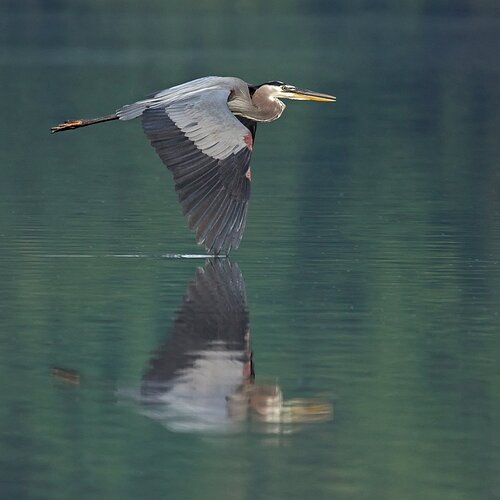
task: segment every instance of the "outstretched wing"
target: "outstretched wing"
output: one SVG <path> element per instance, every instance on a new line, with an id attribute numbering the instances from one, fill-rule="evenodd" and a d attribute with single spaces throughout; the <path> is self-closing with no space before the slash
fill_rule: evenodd
<path id="1" fill-rule="evenodd" d="M 250 161 L 255 126 L 251 124 L 250 130 L 232 114 L 227 104 L 230 93 L 228 89 L 213 88 L 191 94 L 174 102 L 168 101 L 151 102 L 142 114 L 143 128 L 152 145 L 166 166 L 172 171 L 177 193 L 190 228 L 195 231 L 198 243 L 203 243 L 208 251 L 218 254 L 222 252 L 227 254 L 231 249 L 239 246 L 245 225 L 250 189 Z"/>

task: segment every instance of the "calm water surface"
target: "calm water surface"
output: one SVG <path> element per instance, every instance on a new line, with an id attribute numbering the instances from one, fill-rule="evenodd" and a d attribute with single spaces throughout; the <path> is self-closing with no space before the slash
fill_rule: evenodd
<path id="1" fill-rule="evenodd" d="M 499 22 L 493 3 L 460 8 L 361 11 L 341 2 L 316 9 L 293 3 L 285 16 L 272 1 L 267 7 L 242 2 L 240 6 L 207 3 L 194 16 L 188 4 L 173 11 L 158 2 L 147 12 L 125 2 L 120 10 L 93 1 L 62 7 L 56 2 L 18 4 L 7 2 L 0 7 L 0 84 L 3 92 L 0 161 L 0 497 L 7 499 L 128 498 L 287 499 L 499 499 L 500 308 L 499 47 Z M 163 258 L 165 254 L 200 253 L 180 213 L 169 174 L 148 145 L 137 123 L 114 123 L 50 137 L 49 128 L 64 119 L 105 114 L 152 91 L 207 74 L 234 75 L 251 82 L 278 79 L 338 96 L 336 105 L 290 102 L 284 116 L 274 124 L 259 126 L 252 165 L 253 189 L 247 228 L 241 249 L 224 262 Z"/>

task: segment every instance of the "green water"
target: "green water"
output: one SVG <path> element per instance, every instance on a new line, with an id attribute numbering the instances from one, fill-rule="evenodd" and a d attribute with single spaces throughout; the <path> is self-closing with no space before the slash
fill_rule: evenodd
<path id="1" fill-rule="evenodd" d="M 0 4 L 0 87 L 2 91 L 0 171 L 0 499 L 170 498 L 175 499 L 500 499 L 498 417 L 500 410 L 500 178 L 499 174 L 500 24 L 496 2 L 465 2 L 370 2 L 289 2 L 186 2 L 171 8 L 166 3 L 100 2 L 7 2 Z M 183 298 L 204 261 L 160 258 L 164 254 L 201 253 L 182 218 L 169 175 L 143 136 L 139 122 L 107 124 L 51 137 L 49 128 L 64 119 L 102 115 L 158 89 L 209 74 L 237 76 L 254 83 L 277 79 L 337 96 L 337 104 L 290 102 L 281 120 L 258 128 L 252 163 L 252 194 L 246 232 L 240 249 L 231 255 L 245 283 L 256 381 L 279 385 L 284 398 L 319 398 L 334 406 L 334 418 L 320 423 L 219 425 L 216 432 L 191 425 L 199 416 L 184 412 L 186 426 L 173 425 L 168 403 L 153 418 L 140 397 L 142 381 L 154 353 L 169 340 Z M 54 366 L 78 371 L 78 385 L 50 375 Z"/>

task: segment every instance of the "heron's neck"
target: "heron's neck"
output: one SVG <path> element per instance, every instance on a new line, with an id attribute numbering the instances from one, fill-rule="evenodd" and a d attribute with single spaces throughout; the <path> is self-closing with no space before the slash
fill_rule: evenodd
<path id="1" fill-rule="evenodd" d="M 258 122 L 268 122 L 273 121 L 279 118 L 285 109 L 285 104 L 278 99 L 260 92 L 260 89 L 257 89 L 251 98 L 251 106 L 247 99 L 239 98 L 237 95 L 233 100 L 229 101 L 229 107 L 234 114 L 240 115 Z"/>

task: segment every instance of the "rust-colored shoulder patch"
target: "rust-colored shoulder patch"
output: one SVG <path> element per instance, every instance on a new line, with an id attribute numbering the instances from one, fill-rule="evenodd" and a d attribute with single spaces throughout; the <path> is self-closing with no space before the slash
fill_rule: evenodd
<path id="1" fill-rule="evenodd" d="M 251 133 L 249 133 L 244 136 L 244 141 L 250 151 L 252 151 L 253 147 L 253 139 Z"/>

